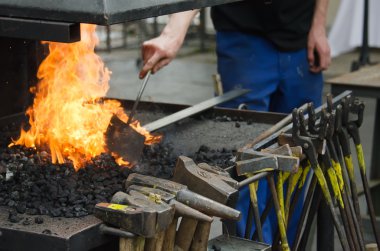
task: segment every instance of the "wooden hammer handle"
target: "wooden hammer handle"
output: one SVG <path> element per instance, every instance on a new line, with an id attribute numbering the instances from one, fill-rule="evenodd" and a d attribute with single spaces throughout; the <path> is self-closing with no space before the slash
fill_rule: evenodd
<path id="1" fill-rule="evenodd" d="M 166 231 L 162 248 L 163 251 L 174 251 L 175 238 L 176 234 L 177 225 L 178 221 L 178 217 L 175 217 L 172 222 L 168 227 Z"/>
<path id="2" fill-rule="evenodd" d="M 143 251 L 144 249 L 145 242 L 145 238 L 141 237 L 130 238 L 126 238 L 120 237 L 119 242 L 119 251 Z"/>
<path id="3" fill-rule="evenodd" d="M 189 250 L 198 222 L 197 220 L 189 218 L 182 218 L 179 228 L 176 235 L 175 245 L 185 251 Z"/>
<path id="4" fill-rule="evenodd" d="M 211 222 L 199 221 L 197 225 L 193 240 L 191 246 L 190 250 L 193 251 L 207 251 L 207 248 L 208 242 L 211 226 Z"/>

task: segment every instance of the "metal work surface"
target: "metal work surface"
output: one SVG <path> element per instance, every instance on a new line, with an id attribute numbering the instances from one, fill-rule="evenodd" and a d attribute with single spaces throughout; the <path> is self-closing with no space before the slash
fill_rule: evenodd
<path id="1" fill-rule="evenodd" d="M 8 209 L 3 207 L 0 210 L 0 250 L 28 250 L 52 251 L 55 250 L 86 250 L 94 248 L 106 242 L 111 240 L 111 237 L 101 235 L 98 228 L 101 221 L 93 216 L 92 215 L 81 218 L 54 218 L 47 216 L 38 216 L 24 215 L 24 220 L 19 223 L 12 223 L 8 221 Z M 39 217 L 43 219 L 43 224 L 35 224 L 35 217 Z M 30 225 L 22 224 L 27 218 L 31 221 Z"/>
<path id="2" fill-rule="evenodd" d="M 159 16 L 189 10 L 211 6 L 240 1 L 238 0 L 159 0 L 155 1 L 143 0 L 82 0 L 78 1 L 74 0 L 64 0 L 59 2 L 52 0 L 0 0 L 0 16 L 15 17 L 42 20 L 62 21 L 67 22 L 92 23 L 102 25 L 106 25 Z"/>
<path id="3" fill-rule="evenodd" d="M 266 129 L 283 118 L 283 114 L 268 113 L 239 110 L 212 108 L 193 118 L 188 118 L 160 130 L 164 135 L 164 143 L 171 143 L 174 149 L 175 154 L 190 154 L 198 150 L 201 145 L 206 145 L 212 149 L 226 148 L 231 149 L 242 146 Z M 91 215 L 81 218 L 52 218 L 48 216 L 41 216 L 45 222 L 39 225 L 34 222 L 36 216 L 24 214 L 18 215 L 25 218 L 15 225 L 8 220 L 9 208 L 0 208 L 0 250 L 36 250 L 40 251 L 49 250 L 87 250 L 109 242 L 111 238 L 101 234 L 98 229 L 100 221 Z M 146 102 L 142 102 L 135 117 L 141 120 L 143 125 L 187 107 L 180 105 L 157 104 Z M 20 114 L 0 119 L 0 127 L 20 120 L 24 117 Z M 123 104 L 128 108 L 132 107 L 132 102 L 124 100 Z M 23 225 L 26 218 L 30 219 L 31 225 Z"/>

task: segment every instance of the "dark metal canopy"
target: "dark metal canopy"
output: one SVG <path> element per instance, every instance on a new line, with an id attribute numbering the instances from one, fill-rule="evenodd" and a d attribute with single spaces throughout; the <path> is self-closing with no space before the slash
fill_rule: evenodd
<path id="1" fill-rule="evenodd" d="M 106 25 L 141 19 L 163 15 L 200 8 L 228 3 L 240 1 L 241 0 L 59 0 L 0 0 L 0 16 L 24 18 L 30 19 L 80 23 L 92 23 L 102 25 Z"/>

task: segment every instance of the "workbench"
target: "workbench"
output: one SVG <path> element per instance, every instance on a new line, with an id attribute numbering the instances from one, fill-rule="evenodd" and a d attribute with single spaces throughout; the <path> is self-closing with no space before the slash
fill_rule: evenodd
<path id="1" fill-rule="evenodd" d="M 371 179 L 380 179 L 380 145 L 375 143 L 380 141 L 380 134 L 379 130 L 380 126 L 380 63 L 372 66 L 366 67 L 354 72 L 344 74 L 335 78 L 327 80 L 326 83 L 331 85 L 331 91 L 334 96 L 346 90 L 352 90 L 353 96 L 358 97 L 367 97 L 376 99 L 375 118 L 373 137 L 372 155 L 370 164 L 371 170 Z"/>

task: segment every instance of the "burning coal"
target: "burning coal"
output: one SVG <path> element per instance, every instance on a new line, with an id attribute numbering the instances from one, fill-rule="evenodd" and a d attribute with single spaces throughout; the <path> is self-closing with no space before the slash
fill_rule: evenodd
<path id="1" fill-rule="evenodd" d="M 35 96 L 33 105 L 29 107 L 26 113 L 29 117 L 30 130 L 22 129 L 20 137 L 9 146 L 20 145 L 40 149 L 46 149 L 50 151 L 53 163 L 64 163 L 66 158 L 72 161 L 75 168 L 79 168 L 90 159 L 107 151 L 105 133 L 112 117 L 115 113 L 122 121 L 126 122 L 128 118 L 119 102 L 114 100 L 103 100 L 109 88 L 109 82 L 111 73 L 105 66 L 101 58 L 93 52 L 98 41 L 95 31 L 96 25 L 81 24 L 81 31 L 82 41 L 70 44 L 64 43 L 48 42 L 50 53 L 40 66 L 37 75 L 39 82 L 36 87 L 31 89 Z M 160 137 L 155 137 L 151 135 L 135 121 L 130 125 L 138 132 L 146 137 L 145 144 L 151 144 L 160 141 Z M 119 160 L 124 164 L 128 164 L 128 160 Z"/>

